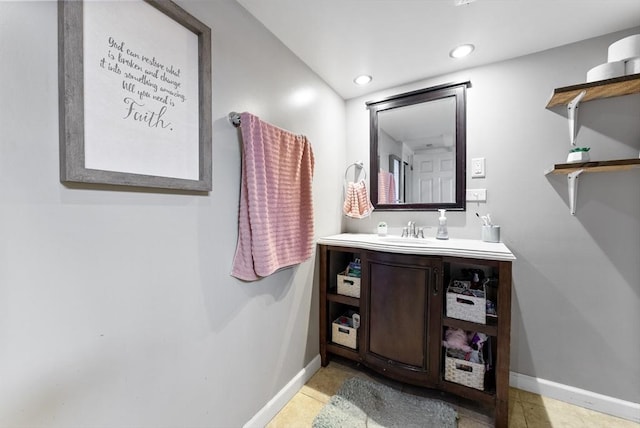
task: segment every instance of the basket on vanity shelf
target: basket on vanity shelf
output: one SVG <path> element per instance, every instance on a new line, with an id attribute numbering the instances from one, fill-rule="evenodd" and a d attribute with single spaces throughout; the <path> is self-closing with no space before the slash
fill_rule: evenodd
<path id="1" fill-rule="evenodd" d="M 349 266 L 342 272 L 337 275 L 337 293 L 343 295 L 358 298 L 360 297 L 361 279 L 361 268 L 359 259 L 357 259 L 353 262 L 349 263 Z"/>
<path id="2" fill-rule="evenodd" d="M 360 297 L 360 285 L 361 279 L 357 277 L 348 276 L 345 271 L 337 275 L 337 293 L 343 295 L 358 298 Z"/>
<path id="3" fill-rule="evenodd" d="M 470 281 L 452 280 L 447 289 L 446 296 L 446 313 L 447 317 L 469 321 L 481 324 L 486 324 L 486 288 L 483 283 L 480 290 L 470 290 Z"/>
<path id="4" fill-rule="evenodd" d="M 479 352 L 480 362 L 476 363 L 468 361 L 464 358 L 464 352 L 456 350 L 447 350 L 445 354 L 445 371 L 444 376 L 445 380 L 480 390 L 484 390 L 484 380 L 486 367 L 482 358 L 482 352 Z"/>
<path id="5" fill-rule="evenodd" d="M 360 316 L 354 312 L 356 311 L 349 311 L 332 322 L 332 342 L 354 349 L 357 349 L 357 333 L 359 325 L 358 321 Z"/>

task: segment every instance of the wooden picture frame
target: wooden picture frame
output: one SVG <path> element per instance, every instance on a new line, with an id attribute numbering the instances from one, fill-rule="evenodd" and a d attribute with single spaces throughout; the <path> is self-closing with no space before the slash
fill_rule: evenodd
<path id="1" fill-rule="evenodd" d="M 88 183 L 199 191 L 212 190 L 211 43 L 211 29 L 171 1 L 142 0 L 135 2 L 91 2 L 58 0 L 59 41 L 60 178 L 62 183 Z"/>

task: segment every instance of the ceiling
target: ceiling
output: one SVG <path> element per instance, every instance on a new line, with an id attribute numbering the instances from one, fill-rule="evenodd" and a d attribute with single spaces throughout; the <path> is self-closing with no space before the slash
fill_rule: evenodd
<path id="1" fill-rule="evenodd" d="M 407 83 L 536 52 L 640 25 L 640 0 L 236 0 L 245 8 L 339 94 L 347 99 Z M 469 57 L 455 60 L 449 57 L 449 51 L 456 46 L 470 42 L 477 48 Z M 355 85 L 352 80 L 359 74 L 370 74 L 374 79 L 368 86 L 360 87 Z M 606 62 L 606 52 L 603 51 L 602 62 Z"/>

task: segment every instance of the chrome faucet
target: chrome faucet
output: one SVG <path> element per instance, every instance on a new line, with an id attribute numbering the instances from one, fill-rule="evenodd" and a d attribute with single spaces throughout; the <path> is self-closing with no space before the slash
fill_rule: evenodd
<path id="1" fill-rule="evenodd" d="M 408 238 L 413 236 L 415 232 L 415 223 L 411 221 L 409 221 L 406 228 L 404 226 L 401 237 L 406 237 Z"/>
<path id="2" fill-rule="evenodd" d="M 416 228 L 416 226 L 415 222 L 411 221 L 409 221 L 406 227 L 403 228 L 402 237 L 413 238 L 420 238 L 418 237 L 424 238 L 424 233 L 423 228 Z"/>

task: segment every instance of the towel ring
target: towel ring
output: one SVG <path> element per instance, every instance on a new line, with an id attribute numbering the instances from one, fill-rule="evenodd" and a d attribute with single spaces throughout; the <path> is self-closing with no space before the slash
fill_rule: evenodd
<path id="1" fill-rule="evenodd" d="M 367 175 L 365 168 L 364 170 L 364 165 L 362 161 L 357 161 L 359 162 L 355 162 L 348 166 L 345 171 L 344 178 L 345 182 L 347 179 L 347 175 L 349 171 L 352 167 L 355 167 L 360 168 L 361 171 L 364 172 L 364 178 L 366 181 Z"/>

